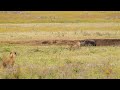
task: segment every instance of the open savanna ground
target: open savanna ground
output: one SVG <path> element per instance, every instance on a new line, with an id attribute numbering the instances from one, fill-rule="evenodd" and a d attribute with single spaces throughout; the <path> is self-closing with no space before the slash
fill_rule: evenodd
<path id="1" fill-rule="evenodd" d="M 78 49 L 72 50 L 70 50 L 69 45 L 42 45 L 42 46 L 38 44 L 37 45 L 17 44 L 12 43 L 12 45 L 10 42 L 14 41 L 18 41 L 25 42 L 23 41 L 46 40 L 72 40 L 93 39 L 106 39 L 104 38 L 111 39 L 118 39 L 120 38 L 119 23 L 43 23 L 39 24 L 0 24 L 0 42 L 1 40 L 0 49 L 0 58 L 2 64 L 2 56 L 5 54 L 9 54 L 10 51 L 16 51 L 17 55 L 13 69 L 5 69 L 1 68 L 0 71 L 0 78 L 20 78 L 24 79 L 26 78 L 31 79 L 29 78 L 48 79 L 54 79 L 56 78 L 61 79 L 74 78 L 78 79 L 83 78 L 81 79 L 100 78 L 98 79 L 105 78 L 120 78 L 120 72 L 119 74 L 120 66 L 119 68 L 120 57 L 119 55 L 120 51 L 120 47 L 118 46 L 106 46 L 86 47 L 82 47 Z M 9 41 L 9 43 L 4 43 L 4 41 Z"/>
<path id="2" fill-rule="evenodd" d="M 1 68 L 0 71 L 0 78 L 11 79 L 15 78 L 28 79 L 92 79 L 90 78 L 99 79 L 111 78 L 115 79 L 120 78 L 120 54 L 119 56 L 120 51 L 120 47 L 115 46 L 115 47 L 110 46 L 96 47 L 82 47 L 78 49 L 74 50 L 70 50 L 68 46 L 62 45 L 64 46 L 57 46 L 53 45 L 47 46 L 37 46 L 19 45 L 1 44 L 0 47 L 0 57 L 5 54 L 9 54 L 10 51 L 13 50 L 17 52 L 17 55 L 14 67 L 12 68 L 14 69 L 5 69 Z M 1 60 L 0 58 L 0 62 L 2 62 Z"/>
<path id="3" fill-rule="evenodd" d="M 114 39 L 120 38 L 120 23 L 117 23 L 113 22 L 111 23 L 39 23 L 33 24 L 35 23 L 27 24 L 0 24 L 0 40 L 33 40 L 37 39 L 38 40 L 61 39 L 67 40 L 68 39 L 73 39 L 71 40 L 78 39 L 82 39 L 99 38 L 116 38 Z"/>
<path id="4" fill-rule="evenodd" d="M 94 39 L 116 39 L 116 41 L 120 39 L 120 12 L 114 11 L 107 12 L 101 11 L 97 12 L 91 11 L 93 12 L 85 11 L 75 11 L 77 12 L 72 11 L 66 12 L 68 11 L 59 11 L 61 12 L 53 11 L 43 11 L 37 12 L 33 11 L 16 11 L 12 12 L 8 11 L 1 11 L 0 14 L 0 78 L 3 79 L 15 79 L 13 78 L 20 79 L 62 79 L 92 79 L 90 78 L 98 79 L 116 79 L 120 78 L 120 54 L 119 56 L 120 50 L 120 44 L 115 44 L 111 47 L 109 44 L 101 46 L 97 44 L 97 46 L 82 46 L 78 48 L 70 50 L 70 45 L 68 44 L 61 44 L 62 40 L 65 43 L 67 42 L 63 40 L 70 40 L 77 41 L 75 40 Z M 10 51 L 15 51 L 17 54 L 13 68 L 6 69 L 2 67 L 2 60 L 3 56 L 9 56 Z M 51 40 L 58 40 L 56 44 L 51 44 Z M 115 43 L 114 40 L 108 43 Z M 47 39 L 49 44 L 45 44 Z M 43 42 L 43 45 L 40 43 Z M 106 41 L 103 42 L 106 43 Z"/>

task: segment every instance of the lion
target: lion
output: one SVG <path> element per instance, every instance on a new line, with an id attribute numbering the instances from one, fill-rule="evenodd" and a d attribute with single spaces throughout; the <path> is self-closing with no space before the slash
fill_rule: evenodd
<path id="1" fill-rule="evenodd" d="M 70 50 L 75 49 L 81 48 L 80 47 L 80 42 L 79 41 L 75 43 L 70 45 Z"/>
<path id="2" fill-rule="evenodd" d="M 17 52 L 10 52 L 10 53 L 9 57 L 4 56 L 2 59 L 2 66 L 5 68 L 13 67 L 13 66 L 15 62 L 15 58 L 17 54 L 15 53 Z"/>

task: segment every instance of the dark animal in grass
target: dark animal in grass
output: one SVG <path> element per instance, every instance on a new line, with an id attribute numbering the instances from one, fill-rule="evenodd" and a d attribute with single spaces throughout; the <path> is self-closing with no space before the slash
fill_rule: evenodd
<path id="1" fill-rule="evenodd" d="M 96 46 L 96 41 L 94 40 L 81 40 L 80 43 L 81 46 Z"/>

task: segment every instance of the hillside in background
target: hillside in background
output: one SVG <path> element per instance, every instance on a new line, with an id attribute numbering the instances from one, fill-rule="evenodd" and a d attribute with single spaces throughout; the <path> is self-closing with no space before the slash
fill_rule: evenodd
<path id="1" fill-rule="evenodd" d="M 120 12 L 118 11 L 0 11 L 0 23 L 72 23 L 89 22 L 120 22 Z"/>

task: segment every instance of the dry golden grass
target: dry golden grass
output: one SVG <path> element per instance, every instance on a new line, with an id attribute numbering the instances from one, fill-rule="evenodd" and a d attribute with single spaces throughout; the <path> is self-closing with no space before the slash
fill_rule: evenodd
<path id="1" fill-rule="evenodd" d="M 95 30 L 107 31 L 116 30 L 114 31 L 119 30 L 120 30 L 120 23 L 114 22 L 110 23 L 38 23 L 22 24 L 6 24 L 8 23 L 4 24 L 0 24 L 0 32 L 23 32 L 38 31 L 45 31 L 49 32 L 54 31 L 78 31 L 82 30 L 82 31 L 86 30 L 97 31 Z"/>
<path id="2" fill-rule="evenodd" d="M 120 12 L 118 11 L 20 11 L 22 12 L 18 11 L 11 11 L 5 12 L 7 11 L 1 11 L 0 14 L 0 23 L 57 23 L 55 22 L 60 23 L 72 23 L 70 22 L 74 23 L 89 22 L 120 22 Z"/>
<path id="3" fill-rule="evenodd" d="M 84 31 L 79 30 L 81 31 L 66 31 L 46 32 L 42 31 L 38 32 L 37 31 L 29 32 L 8 32 L 0 33 L 0 42 L 3 41 L 23 41 L 38 40 L 56 40 L 54 39 L 59 40 L 75 40 L 90 39 L 106 39 L 104 38 L 113 39 L 111 38 L 116 39 L 120 39 L 120 32 L 119 30 L 113 31 L 106 31 L 108 30 L 104 31 L 96 30 L 97 31 L 93 30 L 95 31 L 88 30 Z"/>

